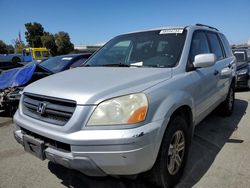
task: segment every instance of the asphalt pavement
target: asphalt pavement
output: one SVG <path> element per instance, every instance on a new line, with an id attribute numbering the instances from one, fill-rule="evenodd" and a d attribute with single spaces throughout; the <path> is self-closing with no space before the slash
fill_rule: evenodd
<path id="1" fill-rule="evenodd" d="M 236 95 L 234 114 L 230 117 L 221 117 L 213 113 L 197 126 L 195 132 L 188 161 L 184 175 L 179 184 L 175 187 L 179 188 L 186 187 L 208 188 L 223 187 L 235 188 L 234 187 L 244 188 L 250 187 L 250 108 L 248 104 L 250 101 L 250 92 L 238 92 Z M 14 126 L 9 118 L 0 117 L 0 188 L 28 188 L 33 187 L 43 188 L 51 187 L 55 188 L 70 187 L 95 188 L 151 188 L 156 186 L 147 184 L 141 179 L 136 180 L 122 179 L 118 179 L 110 177 L 100 178 L 91 178 L 83 175 L 75 171 L 67 169 L 61 166 L 48 161 L 42 161 L 27 153 L 23 149 L 21 145 L 17 144 L 13 137 L 13 132 Z"/>

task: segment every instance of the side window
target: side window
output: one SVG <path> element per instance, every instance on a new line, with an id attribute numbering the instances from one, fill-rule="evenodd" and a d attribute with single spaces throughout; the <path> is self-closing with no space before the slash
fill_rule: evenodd
<path id="1" fill-rule="evenodd" d="M 232 51 L 229 43 L 225 36 L 223 34 L 219 34 L 220 37 L 224 47 L 226 55 L 226 57 L 231 57 L 232 55 Z"/>
<path id="2" fill-rule="evenodd" d="M 200 31 L 193 33 L 193 37 L 192 39 L 190 51 L 189 58 L 189 62 L 193 62 L 196 55 L 208 53 L 210 53 L 209 51 L 209 47 L 208 43 L 207 38 L 204 32 Z"/>
<path id="3" fill-rule="evenodd" d="M 26 49 L 23 50 L 23 55 L 26 56 L 30 56 L 30 51 Z"/>
<path id="4" fill-rule="evenodd" d="M 49 57 L 49 52 L 47 51 L 42 51 L 43 58 L 44 57 Z"/>
<path id="5" fill-rule="evenodd" d="M 37 57 L 41 57 L 41 52 L 39 51 L 35 51 L 35 56 Z"/>
<path id="6" fill-rule="evenodd" d="M 222 49 L 220 43 L 216 34 L 214 33 L 212 33 L 208 32 L 207 34 L 209 42 L 210 42 L 211 49 L 211 53 L 214 53 L 216 56 L 218 61 L 219 60 L 220 60 L 224 58 L 223 55 Z"/>

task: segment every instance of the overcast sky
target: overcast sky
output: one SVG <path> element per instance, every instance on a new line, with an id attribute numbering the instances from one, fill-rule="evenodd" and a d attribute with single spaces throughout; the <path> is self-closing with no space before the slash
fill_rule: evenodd
<path id="1" fill-rule="evenodd" d="M 25 41 L 24 33 L 25 29 L 24 24 L 28 22 L 37 22 L 41 23 L 46 31 L 53 33 L 60 31 L 65 31 L 69 33 L 71 40 L 74 44 L 95 44 L 105 42 L 117 35 L 123 33 L 137 30 L 141 30 L 165 26 L 184 26 L 199 23 L 207 24 L 217 28 L 226 35 L 231 44 L 246 43 L 250 36 L 250 0 L 220 0 L 209 0 L 205 1 L 199 0 L 170 0 L 122 0 L 90 0 L 86 1 L 82 0 L 44 0 L 40 1 L 30 0 L 0 0 L 0 39 L 11 45 L 14 39 L 18 37 L 19 30 L 24 41 Z"/>

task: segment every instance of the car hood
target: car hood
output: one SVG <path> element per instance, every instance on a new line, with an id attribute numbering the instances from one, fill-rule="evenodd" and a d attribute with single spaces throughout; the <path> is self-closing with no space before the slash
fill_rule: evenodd
<path id="1" fill-rule="evenodd" d="M 24 92 L 60 98 L 65 99 L 73 100 L 77 102 L 77 104 L 84 105 L 95 105 L 99 103 L 104 100 L 118 96 L 134 93 L 140 92 L 161 82 L 170 78 L 171 76 L 171 68 L 138 68 L 116 67 L 81 67 L 59 73 L 45 78 L 35 82 L 31 84 L 25 88 Z"/>
<path id="2" fill-rule="evenodd" d="M 13 87 L 22 86 L 24 85 L 31 79 L 34 72 L 36 68 L 36 64 L 34 63 L 23 67 L 11 69 L 6 71 L 3 71 L 0 75 L 0 89 L 12 88 Z"/>

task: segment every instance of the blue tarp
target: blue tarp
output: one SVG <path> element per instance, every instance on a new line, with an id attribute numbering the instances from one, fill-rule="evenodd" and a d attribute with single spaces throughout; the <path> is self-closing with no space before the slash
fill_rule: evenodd
<path id="1" fill-rule="evenodd" d="M 4 89 L 12 87 L 21 86 L 25 84 L 31 79 L 36 67 L 36 64 L 34 63 L 30 64 L 29 64 L 23 67 L 17 68 L 12 69 L 7 71 L 3 71 L 0 75 L 0 89 Z"/>

